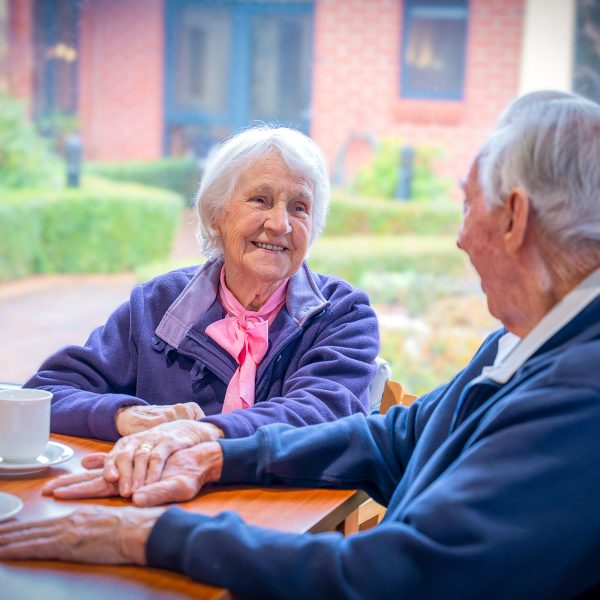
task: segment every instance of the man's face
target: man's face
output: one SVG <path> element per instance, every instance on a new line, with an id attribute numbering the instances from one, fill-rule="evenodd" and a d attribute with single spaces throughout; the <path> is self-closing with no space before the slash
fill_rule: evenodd
<path id="1" fill-rule="evenodd" d="M 501 209 L 489 207 L 484 200 L 483 191 L 478 180 L 478 166 L 476 161 L 471 168 L 466 181 L 463 185 L 464 196 L 463 213 L 463 222 L 457 237 L 457 246 L 467 253 L 481 280 L 481 286 L 487 298 L 488 308 L 492 315 L 505 322 L 508 299 L 511 295 L 510 290 L 512 269 L 511 264 L 505 252 L 501 226 L 502 220 Z"/>

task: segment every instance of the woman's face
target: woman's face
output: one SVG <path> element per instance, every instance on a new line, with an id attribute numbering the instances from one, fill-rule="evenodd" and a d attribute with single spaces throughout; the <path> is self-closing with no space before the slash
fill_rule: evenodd
<path id="1" fill-rule="evenodd" d="M 251 165 L 242 176 L 231 198 L 226 202 L 214 225 L 221 237 L 224 252 L 225 270 L 229 288 L 232 284 L 248 286 L 259 285 L 274 286 L 297 271 L 306 257 L 312 225 L 313 191 L 307 180 L 292 174 L 277 154 L 272 154 Z"/>

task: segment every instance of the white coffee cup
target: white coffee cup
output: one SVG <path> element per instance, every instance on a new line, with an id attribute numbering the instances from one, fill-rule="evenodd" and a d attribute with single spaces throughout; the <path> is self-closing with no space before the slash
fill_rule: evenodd
<path id="1" fill-rule="evenodd" d="M 48 443 L 50 430 L 50 409 L 53 393 L 44 390 L 30 389 L 0 389 L 0 457 L 7 462 L 31 462 L 44 453 Z"/>

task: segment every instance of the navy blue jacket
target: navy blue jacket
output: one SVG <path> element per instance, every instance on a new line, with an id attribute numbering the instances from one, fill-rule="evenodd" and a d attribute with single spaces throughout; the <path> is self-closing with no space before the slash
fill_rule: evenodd
<path id="1" fill-rule="evenodd" d="M 286 304 L 269 328 L 269 348 L 257 370 L 255 403 L 252 408 L 221 414 L 226 388 L 237 367 L 235 359 L 205 334 L 206 326 L 226 316 L 217 296 L 222 261 L 210 261 L 199 267 L 190 267 L 163 275 L 135 289 L 129 299 L 110 316 L 106 324 L 93 332 L 84 346 L 67 346 L 45 361 L 36 375 L 26 383 L 26 387 L 39 387 L 53 392 L 51 430 L 57 433 L 111 440 L 119 438 L 114 422 L 116 413 L 122 406 L 147 404 L 162 405 L 195 400 L 208 416 L 203 419 L 222 428 L 227 437 L 248 436 L 262 425 L 280 422 L 299 426 L 333 420 L 359 412 L 366 413 L 369 407 L 368 386 L 376 371 L 374 361 L 379 348 L 377 320 L 366 295 L 337 278 L 313 273 L 305 263 L 289 280 Z"/>
<path id="2" fill-rule="evenodd" d="M 146 552 L 150 565 L 183 572 L 198 580 L 229 588 L 245 597 L 301 599 L 366 598 L 504 598 L 571 598 L 600 584 L 600 302 L 596 300 L 547 341 L 503 386 L 487 380 L 470 386 L 469 382 L 494 361 L 501 331 L 491 334 L 468 366 L 449 383 L 418 399 L 410 408 L 394 407 L 384 416 L 355 415 L 335 422 L 299 429 L 276 425 L 263 428 L 250 438 L 222 441 L 224 457 L 223 483 L 248 482 L 258 485 L 316 486 L 340 488 L 362 488 L 388 508 L 384 521 L 371 530 L 345 538 L 335 533 L 297 535 L 245 525 L 235 513 L 227 512 L 213 518 L 172 508 L 159 519 L 151 534 Z"/>

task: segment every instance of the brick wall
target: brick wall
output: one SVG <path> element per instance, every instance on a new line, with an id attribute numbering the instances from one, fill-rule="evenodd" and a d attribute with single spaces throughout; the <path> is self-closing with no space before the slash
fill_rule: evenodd
<path id="1" fill-rule="evenodd" d="M 98 160 L 108 159 L 115 160 L 149 159 L 159 157 L 162 152 L 163 116 L 164 13 L 162 0 L 96 0 L 82 4 L 80 40 L 79 85 L 78 107 L 87 159 Z"/>
<path id="2" fill-rule="evenodd" d="M 8 85 L 12 94 L 20 98 L 29 100 L 33 95 L 34 76 L 33 69 L 34 54 L 32 41 L 33 37 L 33 17 L 32 0 L 10 0 L 8 7 L 8 27 L 9 41 L 7 51 L 8 79 Z"/>
<path id="3" fill-rule="evenodd" d="M 402 0 L 317 0 L 315 8 L 315 60 L 313 86 L 313 117 L 311 134 L 324 150 L 333 168 L 344 144 L 348 147 L 344 170 L 349 173 L 371 153 L 366 138 L 397 136 L 410 145 L 441 145 L 447 150 L 439 163 L 440 171 L 455 180 L 464 174 L 474 153 L 489 132 L 500 111 L 518 92 L 524 0 L 469 0 L 469 12 L 465 96 L 462 102 L 401 100 L 400 95 L 400 51 L 402 24 Z"/>

